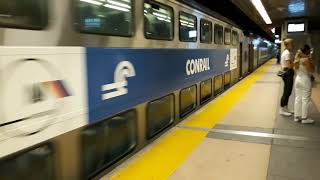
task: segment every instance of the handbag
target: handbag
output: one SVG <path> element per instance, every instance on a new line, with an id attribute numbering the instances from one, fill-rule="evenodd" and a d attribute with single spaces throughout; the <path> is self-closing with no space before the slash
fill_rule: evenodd
<path id="1" fill-rule="evenodd" d="M 310 75 L 311 82 L 315 82 L 315 77 L 312 75 Z"/>
<path id="2" fill-rule="evenodd" d="M 285 72 L 287 71 L 279 70 L 277 74 L 277 76 L 282 77 L 287 73 Z"/>

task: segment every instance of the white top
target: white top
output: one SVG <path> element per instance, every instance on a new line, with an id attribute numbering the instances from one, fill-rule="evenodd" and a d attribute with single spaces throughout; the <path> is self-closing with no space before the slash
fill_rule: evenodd
<path id="1" fill-rule="evenodd" d="M 281 65 L 282 69 L 285 68 L 289 67 L 290 62 L 289 64 L 289 62 L 292 58 L 293 60 L 292 53 L 290 53 L 290 51 L 286 49 L 286 50 L 283 51 L 281 57 Z"/>
<path id="2" fill-rule="evenodd" d="M 297 58 L 295 59 L 295 63 L 298 62 L 299 62 L 299 67 L 296 71 L 297 76 L 304 77 L 309 77 L 311 73 L 307 70 L 307 68 L 303 63 L 306 61 L 308 61 L 308 58 L 307 57 L 303 57 L 301 58 Z"/>

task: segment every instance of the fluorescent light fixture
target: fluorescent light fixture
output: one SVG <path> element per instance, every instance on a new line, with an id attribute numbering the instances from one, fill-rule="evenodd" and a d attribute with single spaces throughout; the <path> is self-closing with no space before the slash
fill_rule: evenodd
<path id="1" fill-rule="evenodd" d="M 182 23 L 181 22 L 181 26 L 188 26 L 188 24 Z"/>
<path id="2" fill-rule="evenodd" d="M 305 30 L 305 24 L 303 23 L 288 23 L 288 32 L 304 32 Z"/>
<path id="3" fill-rule="evenodd" d="M 171 22 L 171 20 L 170 19 L 166 19 L 161 17 L 155 17 L 159 20 L 162 21 Z"/>
<path id="4" fill-rule="evenodd" d="M 181 24 L 182 23 L 188 24 L 189 22 L 184 20 L 180 20 Z"/>
<path id="5" fill-rule="evenodd" d="M 129 9 L 131 9 L 131 6 L 128 5 L 124 3 L 119 2 L 112 0 L 107 0 L 107 2 L 109 2 L 111 4 L 115 5 Z"/>
<path id="6" fill-rule="evenodd" d="M 193 19 L 189 19 L 188 17 L 184 16 L 180 16 L 180 20 L 181 19 L 188 21 L 192 21 L 193 23 Z"/>
<path id="7" fill-rule="evenodd" d="M 266 10 L 261 1 L 262 0 L 251 0 L 252 4 L 254 5 L 256 9 L 259 13 L 267 25 L 268 24 L 272 24 L 272 22 Z"/>
<path id="8" fill-rule="evenodd" d="M 96 0 L 81 0 L 79 1 L 86 2 L 92 4 L 98 5 L 102 5 L 103 3 L 95 1 Z"/>
<path id="9" fill-rule="evenodd" d="M 166 18 L 158 17 L 156 18 L 159 20 L 160 20 L 164 21 L 165 19 Z"/>
<path id="10" fill-rule="evenodd" d="M 121 11 L 128 12 L 129 10 L 129 9 L 117 6 L 109 4 L 105 4 L 104 6 L 108 8 L 109 8 Z"/>
<path id="11" fill-rule="evenodd" d="M 166 18 L 168 17 L 166 15 L 155 12 L 152 13 L 152 14 L 159 17 Z"/>
<path id="12" fill-rule="evenodd" d="M 275 33 L 275 28 L 272 28 L 271 31 L 273 33 Z"/>

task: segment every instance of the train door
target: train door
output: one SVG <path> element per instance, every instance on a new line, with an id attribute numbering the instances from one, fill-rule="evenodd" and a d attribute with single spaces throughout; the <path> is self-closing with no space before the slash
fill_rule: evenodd
<path id="1" fill-rule="evenodd" d="M 249 51 L 248 55 L 249 53 L 249 73 L 253 72 L 254 68 L 254 51 L 253 44 L 249 44 L 248 47 Z"/>
<path id="2" fill-rule="evenodd" d="M 239 57 L 240 61 L 238 62 L 240 62 L 239 67 L 239 79 L 241 79 L 243 75 L 243 46 L 242 42 L 240 42 L 239 46 L 240 54 L 239 52 L 240 56 L 239 54 L 240 59 Z"/>

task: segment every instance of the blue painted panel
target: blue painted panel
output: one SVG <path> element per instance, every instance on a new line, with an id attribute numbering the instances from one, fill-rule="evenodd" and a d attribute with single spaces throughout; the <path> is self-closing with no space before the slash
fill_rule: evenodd
<path id="1" fill-rule="evenodd" d="M 88 91 L 89 113 L 89 122 L 93 123 L 100 120 L 141 103 L 163 96 L 176 90 L 196 83 L 218 74 L 222 74 L 230 69 L 229 64 L 230 49 L 135 49 L 113 48 L 87 48 L 87 69 Z M 195 59 L 201 63 L 199 72 L 191 75 L 189 70 L 193 71 L 194 61 Z M 188 65 L 188 73 L 186 70 L 186 65 Z"/>

